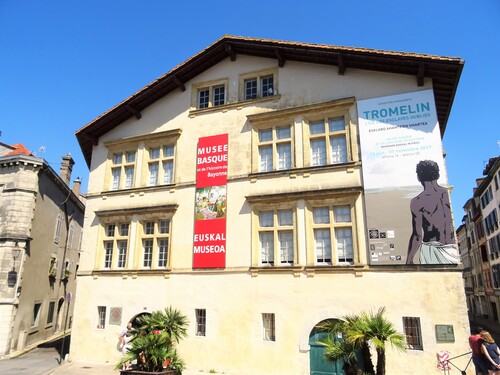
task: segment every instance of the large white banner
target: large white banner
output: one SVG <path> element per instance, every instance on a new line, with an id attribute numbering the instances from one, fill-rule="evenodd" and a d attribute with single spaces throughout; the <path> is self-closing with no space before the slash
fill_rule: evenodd
<path id="1" fill-rule="evenodd" d="M 432 89 L 358 101 L 358 118 L 361 146 L 363 178 L 364 183 L 370 253 L 369 258 L 372 264 L 446 264 L 458 262 L 458 256 L 454 242 L 451 213 L 440 132 Z"/>

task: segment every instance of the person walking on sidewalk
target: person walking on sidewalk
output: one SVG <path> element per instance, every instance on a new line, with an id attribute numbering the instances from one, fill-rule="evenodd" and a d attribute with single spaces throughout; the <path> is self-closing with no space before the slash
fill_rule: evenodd
<path id="1" fill-rule="evenodd" d="M 488 331 L 483 330 L 480 334 L 482 339 L 481 350 L 484 355 L 488 361 L 488 375 L 500 375 L 500 350 L 492 337 Z"/>
<path id="2" fill-rule="evenodd" d="M 473 330 L 473 334 L 469 337 L 468 342 L 469 340 L 469 345 L 472 351 L 472 361 L 475 367 L 477 375 L 488 375 L 487 367 L 488 363 L 486 358 L 483 354 L 481 348 L 482 343 L 482 339 L 480 334 L 484 329 L 481 327 L 477 327 Z"/>

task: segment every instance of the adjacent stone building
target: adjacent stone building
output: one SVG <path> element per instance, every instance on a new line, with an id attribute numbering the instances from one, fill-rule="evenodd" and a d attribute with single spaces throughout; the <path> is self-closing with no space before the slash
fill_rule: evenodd
<path id="1" fill-rule="evenodd" d="M 136 316 L 171 305 L 181 310 L 190 319 L 189 336 L 178 348 L 187 365 L 186 375 L 212 370 L 227 374 L 283 374 L 342 373 L 342 364 L 324 363 L 316 326 L 323 321 L 385 307 L 388 319 L 406 336 L 408 349 L 404 354 L 387 349 L 387 374 L 435 374 L 437 352 L 446 351 L 456 355 L 468 352 L 469 324 L 451 213 L 441 139 L 444 134 L 463 64 L 460 58 L 225 36 L 75 132 L 90 170 L 85 221 L 71 352 L 72 360 L 118 361 L 117 336 L 122 327 Z M 429 199 L 441 208 L 430 215 L 419 205 Z M 425 176 L 421 170 L 430 168 L 433 172 Z M 427 194 L 430 185 L 438 195 Z"/>
<path id="2" fill-rule="evenodd" d="M 21 144 L 12 145 L 0 144 L 0 325 L 0 356 L 6 356 L 32 347 L 51 339 L 59 337 L 71 328 L 73 311 L 72 297 L 74 298 L 76 286 L 76 272 L 79 261 L 79 249 L 83 224 L 84 204 L 79 193 L 79 181 L 74 182 L 74 191 L 68 186 L 74 162 L 70 155 L 64 156 L 59 176 L 45 160 L 32 154 Z"/>

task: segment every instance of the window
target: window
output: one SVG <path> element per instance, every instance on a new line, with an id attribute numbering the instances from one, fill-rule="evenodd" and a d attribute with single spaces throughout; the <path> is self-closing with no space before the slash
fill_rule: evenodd
<path id="1" fill-rule="evenodd" d="M 291 126 L 284 126 L 282 127 L 274 127 L 258 130 L 258 140 L 259 162 L 259 171 L 263 172 L 275 170 L 284 170 L 291 169 L 292 165 L 292 145 Z"/>
<path id="2" fill-rule="evenodd" d="M 126 268 L 127 264 L 127 254 L 129 230 L 129 223 L 109 223 L 105 225 L 104 232 L 103 248 L 104 248 L 103 266 L 105 269 L 118 268 Z M 112 263 L 116 261 L 116 264 Z"/>
<path id="3" fill-rule="evenodd" d="M 54 240 L 55 243 L 59 243 L 60 240 L 61 230 L 63 224 L 64 218 L 62 214 L 59 214 L 56 219 L 55 229 Z"/>
<path id="4" fill-rule="evenodd" d="M 104 306 L 99 306 L 97 307 L 97 311 L 98 317 L 97 315 L 98 320 L 97 329 L 103 329 L 105 328 L 106 320 L 106 307 Z"/>
<path id="5" fill-rule="evenodd" d="M 115 190 L 131 188 L 134 186 L 134 173 L 136 157 L 136 151 L 120 151 L 112 154 L 111 179 L 110 190 Z"/>
<path id="6" fill-rule="evenodd" d="M 407 348 L 411 350 L 423 350 L 423 346 L 422 339 L 420 323 L 420 318 L 416 317 L 403 317 L 403 323 L 404 333 L 406 337 Z"/>
<path id="7" fill-rule="evenodd" d="M 315 262 L 319 265 L 344 264 L 352 264 L 354 260 L 354 256 L 351 213 L 351 206 L 333 206 L 315 207 L 312 209 L 314 246 L 316 255 Z M 331 261 L 335 258 L 335 262 Z"/>
<path id="8" fill-rule="evenodd" d="M 240 82 L 242 82 L 242 89 L 241 100 L 250 100 L 259 98 L 263 98 L 271 96 L 276 95 L 275 84 L 275 75 L 274 71 L 267 71 L 263 72 L 254 74 L 250 74 L 242 76 Z"/>
<path id="9" fill-rule="evenodd" d="M 174 145 L 164 145 L 149 148 L 148 169 L 148 180 L 147 185 L 152 186 L 172 184 L 173 183 L 174 161 Z"/>
<path id="10" fill-rule="evenodd" d="M 168 253 L 170 229 L 170 219 L 160 219 L 158 220 L 149 220 L 142 223 L 143 232 L 142 239 L 142 246 L 143 250 L 142 263 L 142 268 L 166 268 L 168 263 Z"/>
<path id="11" fill-rule="evenodd" d="M 38 326 L 40 317 L 41 307 L 41 303 L 35 303 L 34 306 L 33 310 L 33 314 L 32 327 L 34 327 Z"/>
<path id="12" fill-rule="evenodd" d="M 195 314 L 196 312 L 196 335 L 199 336 L 206 336 L 206 309 L 196 309 Z"/>
<path id="13" fill-rule="evenodd" d="M 49 306 L 47 314 L 47 324 L 49 324 L 53 322 L 54 313 L 55 309 L 55 303 L 56 302 L 52 301 L 50 303 L 49 301 Z"/>
<path id="14" fill-rule="evenodd" d="M 218 81 L 212 83 L 204 84 L 196 86 L 194 91 L 196 94 L 196 103 L 195 107 L 198 109 L 203 109 L 215 107 L 225 105 L 227 102 L 227 81 Z"/>
<path id="15" fill-rule="evenodd" d="M 74 236 L 74 232 L 75 230 L 73 222 L 71 225 L 70 223 L 68 235 L 67 246 L 68 249 L 71 249 L 72 247 Z"/>
<path id="16" fill-rule="evenodd" d="M 260 265 L 265 266 L 289 266 L 294 264 L 295 260 L 295 234 L 294 213 L 292 209 L 276 209 L 278 210 L 260 211 L 258 214 L 258 224 L 260 255 Z"/>
<path id="17" fill-rule="evenodd" d="M 266 341 L 275 341 L 275 314 L 269 313 L 263 313 L 262 315 L 263 327 L 263 340 Z"/>
<path id="18" fill-rule="evenodd" d="M 347 134 L 344 118 L 326 118 L 319 121 L 310 122 L 309 127 L 310 150 L 311 166 L 322 166 L 326 165 L 344 163 L 348 161 Z"/>

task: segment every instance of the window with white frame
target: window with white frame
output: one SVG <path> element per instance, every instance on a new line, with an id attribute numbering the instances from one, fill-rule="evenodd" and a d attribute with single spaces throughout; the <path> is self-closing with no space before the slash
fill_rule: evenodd
<path id="1" fill-rule="evenodd" d="M 265 266 L 287 266 L 294 265 L 295 261 L 295 224 L 294 211 L 291 209 L 275 209 L 273 210 L 265 210 L 258 212 L 258 226 L 260 257 L 260 265 Z"/>
<path id="2" fill-rule="evenodd" d="M 274 341 L 276 340 L 275 333 L 275 314 L 273 313 L 262 313 L 263 331 L 263 340 L 266 341 Z"/>
<path id="3" fill-rule="evenodd" d="M 113 153 L 111 159 L 111 175 L 110 190 L 117 190 L 131 188 L 134 186 L 134 175 L 136 159 L 136 150 L 130 150 L 128 151 L 118 151 Z"/>
<path id="4" fill-rule="evenodd" d="M 199 336 L 206 336 L 206 309 L 197 309 L 195 310 L 196 318 L 196 335 Z"/>
<path id="5" fill-rule="evenodd" d="M 72 222 L 69 227 L 68 237 L 67 242 L 67 248 L 70 249 L 72 248 L 74 237 L 75 226 Z"/>
<path id="6" fill-rule="evenodd" d="M 411 350 L 423 350 L 422 336 L 421 332 L 420 319 L 419 317 L 403 317 L 403 327 L 406 339 L 407 348 Z"/>
<path id="7" fill-rule="evenodd" d="M 159 145 L 153 146 L 148 149 L 148 178 L 147 185 L 150 186 L 167 185 L 173 183 L 174 167 L 174 158 L 175 148 L 173 144 L 167 144 L 165 145 Z"/>
<path id="8" fill-rule="evenodd" d="M 221 106 L 227 104 L 227 82 L 224 80 L 198 85 L 195 87 L 196 97 L 196 109 L 203 109 Z"/>
<path id="9" fill-rule="evenodd" d="M 55 243 L 59 243 L 61 234 L 61 230 L 63 226 L 64 218 L 62 214 L 59 214 L 56 219 L 55 227 L 54 240 Z"/>
<path id="10" fill-rule="evenodd" d="M 97 318 L 98 322 L 97 325 L 97 329 L 105 329 L 106 323 L 106 306 L 97 306 Z"/>
<path id="11" fill-rule="evenodd" d="M 283 126 L 279 127 L 272 127 L 258 130 L 258 141 L 259 163 L 259 171 L 264 172 L 275 170 L 286 170 L 291 169 L 293 164 L 292 157 L 292 133 L 291 126 Z"/>
<path id="12" fill-rule="evenodd" d="M 311 166 L 320 166 L 344 163 L 348 161 L 349 157 L 349 153 L 347 139 L 347 133 L 345 120 L 342 116 L 341 118 L 325 118 L 318 121 L 312 121 L 309 123 L 310 159 Z"/>
<path id="13" fill-rule="evenodd" d="M 129 240 L 129 223 L 108 223 L 104 225 L 104 232 L 103 247 L 104 251 L 103 262 L 103 268 L 107 269 L 116 268 L 126 268 L 127 264 L 127 252 Z"/>
<path id="14" fill-rule="evenodd" d="M 253 75 L 252 74 L 243 76 L 241 82 L 242 80 L 242 100 L 249 100 L 268 97 L 276 94 L 275 85 L 275 73 L 267 71 L 265 72 L 257 73 Z"/>
<path id="15" fill-rule="evenodd" d="M 143 231 L 142 236 L 142 267 L 147 269 L 156 268 L 167 268 L 168 263 L 170 228 L 170 220 L 166 218 L 155 220 L 147 220 L 141 223 Z"/>
<path id="16" fill-rule="evenodd" d="M 315 262 L 317 265 L 348 264 L 353 264 L 354 259 L 353 238 L 351 208 L 348 204 L 341 206 L 331 206 L 313 207 L 312 211 L 313 223 L 313 236 L 315 252 Z"/>

